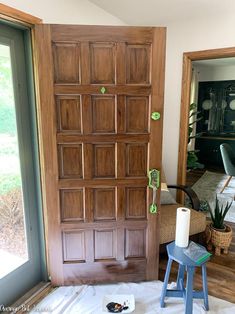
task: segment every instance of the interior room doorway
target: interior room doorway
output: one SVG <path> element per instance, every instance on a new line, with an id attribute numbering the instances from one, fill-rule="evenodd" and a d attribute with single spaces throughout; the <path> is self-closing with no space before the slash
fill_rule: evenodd
<path id="1" fill-rule="evenodd" d="M 235 94 L 233 90 L 235 87 L 234 80 L 235 76 L 233 71 L 235 64 L 234 60 L 235 52 L 235 48 L 226 48 L 210 50 L 184 53 L 183 81 L 182 88 L 180 142 L 178 169 L 178 184 L 187 184 L 193 187 L 194 191 L 198 194 L 202 204 L 201 209 L 204 210 L 214 206 L 216 193 L 223 203 L 230 202 L 234 202 L 226 217 L 226 221 L 235 222 L 235 204 L 234 199 L 235 181 L 231 180 L 230 186 L 223 189 L 228 178 L 225 171 L 221 156 L 220 145 L 223 143 L 229 144 L 233 149 L 235 139 L 234 132 L 234 111 L 233 107 Z"/>

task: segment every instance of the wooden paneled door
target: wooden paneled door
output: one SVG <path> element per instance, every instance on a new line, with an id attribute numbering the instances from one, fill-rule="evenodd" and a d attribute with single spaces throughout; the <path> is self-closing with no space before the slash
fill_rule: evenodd
<path id="1" fill-rule="evenodd" d="M 118 281 L 134 281 L 158 279 L 158 255 L 159 237 L 158 232 L 159 214 L 152 214 L 148 211 L 152 195 L 148 188 L 147 172 L 151 168 L 161 169 L 162 139 L 162 120 L 164 81 L 165 43 L 165 28 L 139 27 L 117 27 L 58 25 L 37 25 L 35 32 L 35 47 L 37 58 L 39 93 L 39 104 L 38 108 L 41 145 L 41 155 L 44 195 L 45 219 L 47 223 L 47 239 L 49 270 L 53 284 L 63 284 L 90 283 Z M 156 111 L 161 113 L 161 119 L 157 121 L 151 120 L 151 113 Z"/>

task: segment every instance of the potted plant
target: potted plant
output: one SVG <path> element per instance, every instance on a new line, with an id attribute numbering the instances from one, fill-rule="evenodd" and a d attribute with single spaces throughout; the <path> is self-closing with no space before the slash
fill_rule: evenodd
<path id="1" fill-rule="evenodd" d="M 202 113 L 199 111 L 197 111 L 197 104 L 193 103 L 190 104 L 189 113 L 189 117 L 188 136 L 188 144 L 194 139 L 200 137 L 201 137 L 202 133 L 197 133 L 193 135 L 193 132 L 196 124 L 201 120 L 202 120 L 202 116 L 198 117 L 199 116 L 197 115 Z M 204 167 L 205 166 L 198 161 L 197 153 L 200 151 L 198 150 L 188 150 L 187 153 L 187 169 L 203 169 Z"/>
<path id="2" fill-rule="evenodd" d="M 232 231 L 231 227 L 225 224 L 224 221 L 225 217 L 227 213 L 231 207 L 232 203 L 227 202 L 226 204 L 220 204 L 217 196 L 216 194 L 216 198 L 214 210 L 213 211 L 210 207 L 208 208 L 210 213 L 211 219 L 211 224 L 207 226 L 206 232 L 206 236 L 207 246 L 208 250 L 211 250 L 214 245 L 215 249 L 215 255 L 220 255 L 222 248 L 225 255 L 228 253 L 228 249 L 230 245 L 232 238 Z"/>

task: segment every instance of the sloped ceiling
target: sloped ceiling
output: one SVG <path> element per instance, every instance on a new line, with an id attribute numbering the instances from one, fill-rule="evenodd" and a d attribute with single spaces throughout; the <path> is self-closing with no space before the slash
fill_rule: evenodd
<path id="1" fill-rule="evenodd" d="M 235 12 L 235 0 L 88 0 L 130 25 L 150 25 L 167 26 L 167 24 L 181 20 L 191 19 L 189 20 L 205 19 L 210 16 L 217 18 L 223 15 L 230 14 Z"/>

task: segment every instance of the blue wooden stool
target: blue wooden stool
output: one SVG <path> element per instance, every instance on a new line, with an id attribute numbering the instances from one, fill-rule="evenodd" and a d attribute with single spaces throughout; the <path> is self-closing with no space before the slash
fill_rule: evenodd
<path id="1" fill-rule="evenodd" d="M 206 269 L 206 262 L 211 258 L 209 257 L 200 264 L 193 261 L 183 253 L 183 248 L 175 246 L 175 241 L 167 245 L 168 261 L 167 267 L 164 280 L 160 302 L 160 306 L 164 308 L 165 304 L 164 301 L 165 297 L 180 297 L 184 298 L 185 306 L 185 314 L 191 314 L 193 306 L 193 298 L 200 299 L 204 299 L 204 305 L 206 310 L 209 311 L 208 296 L 207 278 Z M 177 280 L 176 289 L 167 289 L 167 285 L 169 280 L 172 262 L 174 260 L 179 264 Z M 203 290 L 199 291 L 193 291 L 193 279 L 194 275 L 195 267 L 202 267 Z M 186 289 L 184 286 L 184 274 L 186 270 L 187 276 Z"/>

